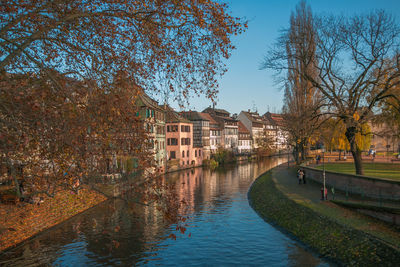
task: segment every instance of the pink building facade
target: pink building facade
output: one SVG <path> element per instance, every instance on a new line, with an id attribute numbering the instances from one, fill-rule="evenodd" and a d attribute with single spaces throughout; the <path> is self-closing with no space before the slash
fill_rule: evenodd
<path id="1" fill-rule="evenodd" d="M 179 166 L 184 167 L 188 167 L 194 164 L 192 154 L 193 146 L 192 135 L 193 127 L 191 123 L 184 123 L 180 122 L 178 123 L 166 123 L 166 124 L 167 156 L 168 154 L 167 160 L 179 160 Z"/>
<path id="2" fill-rule="evenodd" d="M 169 171 L 185 168 L 189 168 L 197 165 L 195 154 L 195 152 L 193 149 L 193 124 L 188 120 L 180 116 L 175 112 L 171 109 L 167 107 L 166 118 L 166 141 L 167 163 L 167 167 Z"/>

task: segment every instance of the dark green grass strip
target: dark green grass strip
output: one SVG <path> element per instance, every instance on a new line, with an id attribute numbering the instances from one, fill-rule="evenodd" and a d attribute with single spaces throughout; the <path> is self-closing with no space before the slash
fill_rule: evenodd
<path id="1" fill-rule="evenodd" d="M 380 163 L 367 163 L 363 162 L 364 170 L 364 175 L 367 176 L 380 178 L 396 180 L 400 180 L 400 164 Z M 355 174 L 355 170 L 354 163 L 325 163 L 325 167 L 326 171 L 330 171 L 349 174 Z M 319 165 L 315 167 L 317 168 L 323 170 L 323 165 Z"/>
<path id="2" fill-rule="evenodd" d="M 249 194 L 250 203 L 254 210 L 265 220 L 284 229 L 299 240 L 310 247 L 322 256 L 344 265 L 363 266 L 399 266 L 400 260 L 400 253 L 397 249 L 379 241 L 360 231 L 339 224 L 306 207 L 299 204 L 288 198 L 280 191 L 276 188 L 271 176 L 271 172 L 268 172 L 256 180 L 250 189 Z"/>

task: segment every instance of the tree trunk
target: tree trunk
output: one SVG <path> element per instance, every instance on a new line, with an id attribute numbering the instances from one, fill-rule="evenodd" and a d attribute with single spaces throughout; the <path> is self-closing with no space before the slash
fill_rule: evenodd
<path id="1" fill-rule="evenodd" d="M 346 137 L 349 142 L 350 146 L 350 150 L 352 154 L 354 161 L 356 172 L 356 174 L 361 175 L 363 175 L 364 174 L 363 169 L 361 153 L 361 149 L 360 151 L 357 146 L 355 137 L 357 132 L 356 127 L 352 126 L 346 128 L 346 134 L 345 132 Z"/>
<path id="2" fill-rule="evenodd" d="M 16 174 L 15 167 L 13 163 L 10 163 L 10 165 L 11 175 L 14 181 L 15 189 L 18 199 L 19 198 L 21 197 L 21 193 L 18 179 Z"/>
<path id="3" fill-rule="evenodd" d="M 299 148 L 297 144 L 296 145 L 293 150 L 293 155 L 297 165 L 301 164 L 300 163 L 299 156 Z"/>
<path id="4" fill-rule="evenodd" d="M 306 154 L 304 142 L 302 142 L 300 143 L 301 155 L 301 160 L 303 163 L 306 159 Z"/>

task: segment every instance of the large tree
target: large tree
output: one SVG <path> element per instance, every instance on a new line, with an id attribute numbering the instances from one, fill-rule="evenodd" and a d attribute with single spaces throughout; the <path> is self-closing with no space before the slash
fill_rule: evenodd
<path id="1" fill-rule="evenodd" d="M 334 150 L 339 150 L 339 161 L 341 158 L 341 151 L 347 151 L 351 148 L 345 134 L 345 126 L 342 120 L 335 118 L 330 118 L 321 125 L 319 131 L 321 141 L 323 141 L 326 149 L 331 151 Z M 361 131 L 357 133 L 356 137 L 356 141 L 357 147 L 361 150 L 366 150 L 370 148 L 372 133 L 370 127 L 367 122 L 362 125 Z"/>
<path id="2" fill-rule="evenodd" d="M 310 7 L 306 5 L 305 1 L 301 1 L 296 7 L 290 18 L 290 27 L 285 31 L 280 40 L 280 44 L 285 47 L 285 51 L 287 58 L 288 71 L 283 80 L 285 87 L 285 94 L 283 110 L 284 122 L 286 130 L 289 134 L 290 143 L 294 148 L 294 156 L 297 163 L 305 159 L 307 153 L 307 149 L 320 122 L 320 109 L 322 102 L 321 94 L 313 84 L 299 73 L 305 72 L 309 73 L 315 80 L 318 77 L 314 68 L 316 60 L 316 34 L 312 12 Z"/>
<path id="3" fill-rule="evenodd" d="M 265 60 L 265 66 L 279 71 L 294 71 L 307 80 L 321 93 L 329 105 L 325 112 L 342 120 L 345 126 L 345 134 L 350 146 L 350 150 L 354 159 L 357 174 L 363 174 L 363 170 L 361 158 L 361 152 L 356 142 L 356 135 L 362 131 L 362 125 L 369 120 L 372 113 L 379 102 L 392 97 L 391 89 L 400 83 L 400 56 L 398 52 L 400 31 L 397 21 L 391 16 L 382 11 L 375 11 L 368 14 L 348 17 L 336 16 L 321 16 L 316 19 L 314 25 L 316 32 L 316 60 L 309 62 L 307 58 L 297 57 L 303 64 L 313 64 L 312 73 L 306 69 L 301 71 L 287 64 L 289 56 L 283 45 L 279 44 L 268 55 Z"/>
<path id="4" fill-rule="evenodd" d="M 242 20 L 229 16 L 227 5 L 211 0 L 193 1 L 159 0 L 96 0 L 92 1 L 72 0 L 22 0 L 6 1 L 0 5 L 0 154 L 2 162 L 7 164 L 13 177 L 17 176 L 17 169 L 23 168 L 31 188 L 52 195 L 56 186 L 64 185 L 73 189 L 76 179 L 107 171 L 108 161 L 116 156 L 130 156 L 139 160 L 137 166 L 145 168 L 151 163 L 147 148 L 148 136 L 137 113 L 136 98 L 145 92 L 155 94 L 163 90 L 172 91 L 175 99 L 184 100 L 191 94 L 202 94 L 213 99 L 217 91 L 217 78 L 225 72 L 224 58 L 228 58 L 232 49 L 231 36 L 240 33 L 245 27 Z"/>

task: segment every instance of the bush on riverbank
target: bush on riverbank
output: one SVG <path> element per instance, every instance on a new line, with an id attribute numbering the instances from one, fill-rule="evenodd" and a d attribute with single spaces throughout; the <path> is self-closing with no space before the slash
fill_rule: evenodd
<path id="1" fill-rule="evenodd" d="M 236 160 L 236 158 L 233 152 L 224 148 L 220 147 L 221 148 L 218 148 L 215 154 L 212 154 L 212 159 L 216 161 L 217 162 L 219 166 L 224 164 L 227 163 L 235 162 Z"/>
<path id="2" fill-rule="evenodd" d="M 400 252 L 394 248 L 373 238 L 362 232 L 339 224 L 304 206 L 300 205 L 288 198 L 280 191 L 276 187 L 271 176 L 271 171 L 256 180 L 249 191 L 249 197 L 251 205 L 256 212 L 265 220 L 285 229 L 289 234 L 293 235 L 301 241 L 309 246 L 323 256 L 347 265 L 352 265 L 369 266 L 378 264 L 380 266 L 395 266 L 400 260 Z"/>

